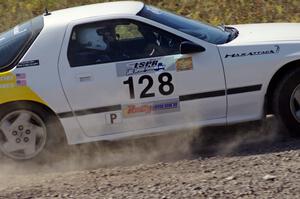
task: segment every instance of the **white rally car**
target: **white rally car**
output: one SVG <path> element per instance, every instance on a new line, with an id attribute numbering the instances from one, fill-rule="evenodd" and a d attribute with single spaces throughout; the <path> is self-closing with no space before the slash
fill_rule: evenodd
<path id="1" fill-rule="evenodd" d="M 0 148 L 3 153 L 13 159 L 30 159 L 38 155 L 46 147 L 56 145 L 64 131 L 69 145 L 104 140 L 111 140 L 139 136 L 183 128 L 213 125 L 223 125 L 263 119 L 266 114 L 275 114 L 284 125 L 295 135 L 300 134 L 300 24 L 256 24 L 216 27 L 192 20 L 137 2 L 124 2 L 119 2 L 90 5 L 57 11 L 35 18 L 0 35 Z M 59 126 L 63 129 L 52 128 Z"/>

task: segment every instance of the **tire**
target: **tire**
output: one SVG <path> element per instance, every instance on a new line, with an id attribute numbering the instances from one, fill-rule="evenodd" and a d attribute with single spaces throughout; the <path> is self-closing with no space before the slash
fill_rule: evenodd
<path id="1" fill-rule="evenodd" d="M 273 95 L 273 110 L 276 117 L 278 121 L 280 126 L 287 130 L 290 136 L 295 137 L 300 137 L 300 68 L 298 68 L 293 71 L 289 72 L 282 80 L 277 87 Z"/>
<path id="2" fill-rule="evenodd" d="M 0 151 L 6 156 L 14 160 L 20 160 L 43 159 L 43 154 L 59 146 L 58 144 L 64 144 L 64 136 L 61 126 L 57 117 L 41 107 L 39 104 L 23 102 L 15 102 L 13 103 L 6 104 L 0 107 Z"/>

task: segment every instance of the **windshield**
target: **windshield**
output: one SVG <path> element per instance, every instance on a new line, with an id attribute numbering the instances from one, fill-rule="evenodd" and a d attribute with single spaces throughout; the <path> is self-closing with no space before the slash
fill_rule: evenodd
<path id="1" fill-rule="evenodd" d="M 229 37 L 230 37 L 230 33 L 222 30 L 219 28 L 202 23 L 201 22 L 190 19 L 165 11 L 163 11 L 154 7 L 150 6 L 145 6 L 143 9 L 138 15 L 143 17 L 157 22 L 185 33 L 193 36 L 210 43 L 217 44 L 223 44 L 227 42 Z"/>
<path id="2" fill-rule="evenodd" d="M 38 34 L 39 34 L 43 27 L 43 17 L 38 17 L 31 20 L 20 25 L 18 25 L 12 29 L 6 32 L 0 34 L 0 72 L 6 71 L 12 69 L 17 63 L 21 58 L 21 57 L 33 42 Z"/>

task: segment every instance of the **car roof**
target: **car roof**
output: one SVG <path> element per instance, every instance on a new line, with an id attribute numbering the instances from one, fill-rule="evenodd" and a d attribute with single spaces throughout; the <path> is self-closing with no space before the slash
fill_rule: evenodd
<path id="1" fill-rule="evenodd" d="M 51 15 L 47 16 L 45 16 L 45 20 L 65 22 L 67 23 L 71 21 L 92 17 L 110 15 L 135 15 L 139 12 L 141 11 L 144 6 L 144 3 L 135 1 L 119 1 L 117 2 L 111 2 L 94 4 L 76 7 L 59 10 L 51 12 Z"/>

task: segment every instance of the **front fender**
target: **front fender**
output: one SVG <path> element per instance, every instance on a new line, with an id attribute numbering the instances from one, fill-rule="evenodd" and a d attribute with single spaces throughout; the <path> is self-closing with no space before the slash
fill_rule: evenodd
<path id="1" fill-rule="evenodd" d="M 272 80 L 275 75 L 285 67 L 290 66 L 290 64 L 300 60 L 300 53 L 299 48 L 300 50 L 300 44 L 289 45 L 285 44 L 287 45 L 280 45 L 282 50 L 283 53 L 284 51 L 284 55 L 281 56 L 280 59 L 276 59 L 276 60 L 277 61 L 272 64 L 271 62 L 270 65 L 268 72 L 265 77 L 263 84 L 263 88 L 262 89 L 264 92 L 266 94 Z M 296 65 L 292 65 L 292 66 L 297 67 Z"/>

